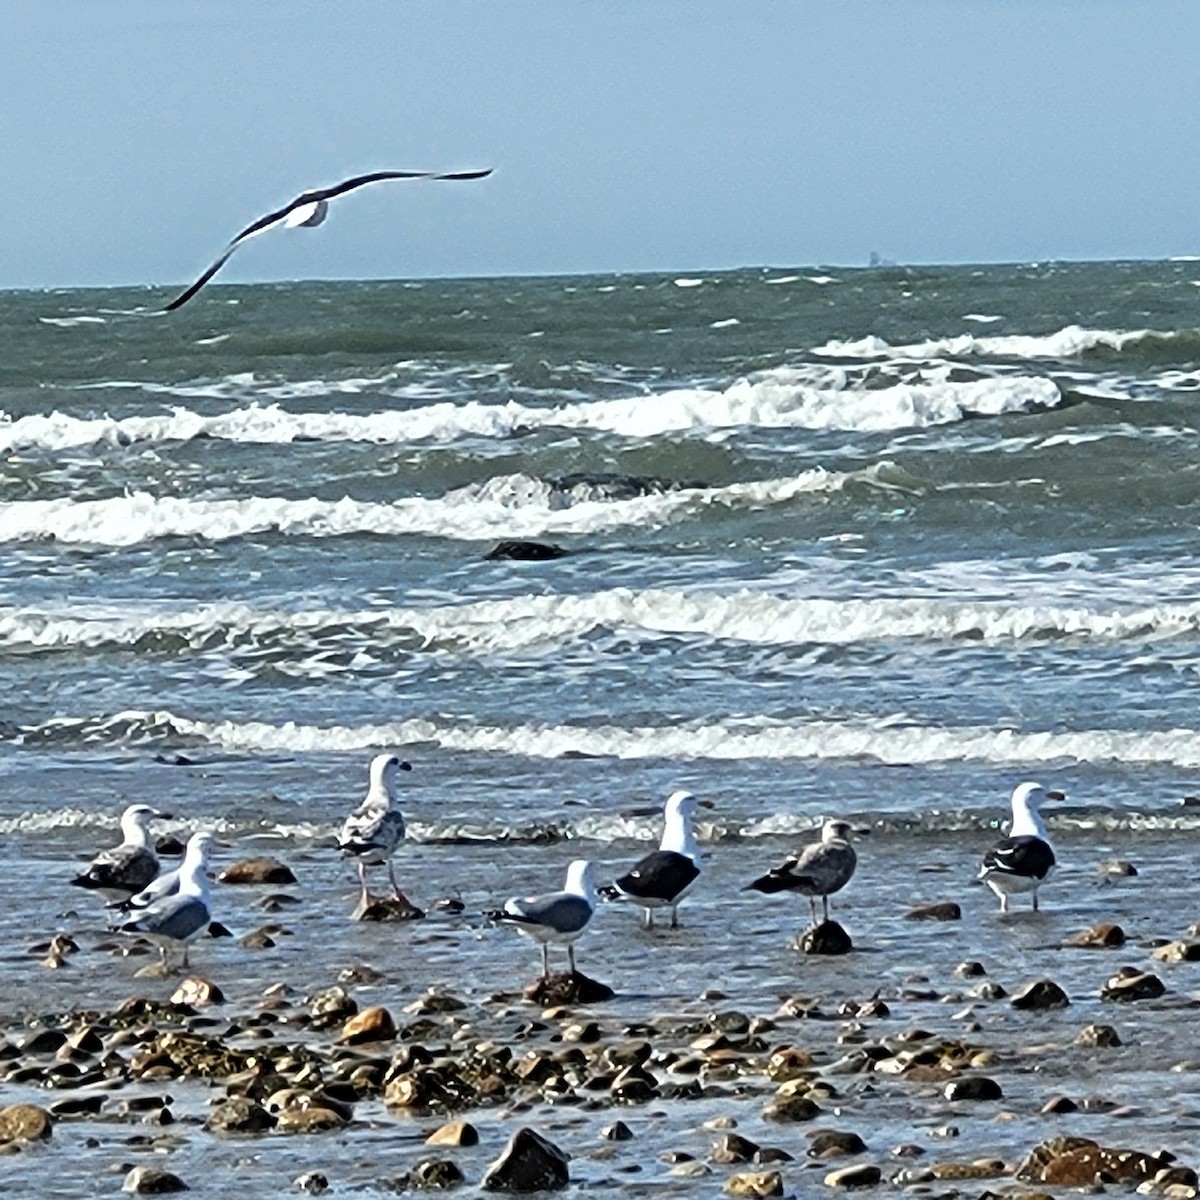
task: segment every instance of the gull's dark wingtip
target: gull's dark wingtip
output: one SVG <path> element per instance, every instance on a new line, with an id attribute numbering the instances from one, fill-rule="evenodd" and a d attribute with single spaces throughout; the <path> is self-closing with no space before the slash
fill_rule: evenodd
<path id="1" fill-rule="evenodd" d="M 448 173 L 438 175 L 437 178 L 443 180 L 472 180 L 487 177 L 493 173 L 494 168 L 485 168 Z"/>

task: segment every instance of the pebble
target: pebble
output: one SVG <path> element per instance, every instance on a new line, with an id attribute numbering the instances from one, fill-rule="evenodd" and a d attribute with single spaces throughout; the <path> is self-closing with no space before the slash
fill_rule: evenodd
<path id="1" fill-rule="evenodd" d="M 476 1128 L 467 1121 L 457 1120 L 442 1125 L 427 1136 L 424 1144 L 456 1147 L 473 1146 L 479 1143 L 479 1134 Z"/>
<path id="2" fill-rule="evenodd" d="M 960 904 L 950 901 L 917 905 L 905 912 L 904 916 L 905 920 L 920 921 L 932 921 L 945 922 L 961 920 L 962 914 Z"/>
<path id="3" fill-rule="evenodd" d="M 223 883 L 235 885 L 291 885 L 297 882 L 296 877 L 288 866 L 276 858 L 263 856 L 239 860 L 220 872 L 217 879 Z"/>
<path id="4" fill-rule="evenodd" d="M 1131 967 L 1124 967 L 1107 980 L 1100 993 L 1102 999 L 1117 1002 L 1132 1002 L 1160 997 L 1166 991 L 1165 984 L 1154 974 Z"/>
<path id="5" fill-rule="evenodd" d="M 733 1174 L 724 1184 L 724 1191 L 731 1196 L 746 1197 L 769 1197 L 782 1196 L 784 1191 L 782 1177 L 778 1171 Z"/>
<path id="6" fill-rule="evenodd" d="M 1120 925 L 1105 921 L 1066 938 L 1063 944 L 1068 947 L 1077 948 L 1118 948 L 1126 943 L 1126 935 Z"/>
<path id="7" fill-rule="evenodd" d="M 162 1195 L 188 1190 L 187 1186 L 180 1177 L 168 1171 L 148 1166 L 137 1166 L 130 1170 L 123 1180 L 122 1190 L 137 1195 Z"/>
<path id="8" fill-rule="evenodd" d="M 1049 979 L 1040 979 L 1027 984 L 1011 997 L 1010 1003 L 1015 1009 L 1024 1010 L 1043 1011 L 1067 1007 L 1071 1003 L 1065 991 L 1056 983 Z"/>
<path id="9" fill-rule="evenodd" d="M 825 1185 L 834 1188 L 851 1189 L 877 1186 L 882 1180 L 882 1170 L 873 1164 L 860 1164 L 837 1169 L 827 1174 L 824 1178 Z"/>

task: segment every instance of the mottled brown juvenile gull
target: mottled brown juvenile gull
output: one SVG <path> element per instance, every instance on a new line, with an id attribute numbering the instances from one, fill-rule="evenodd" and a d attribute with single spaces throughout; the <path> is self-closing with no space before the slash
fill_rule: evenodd
<path id="1" fill-rule="evenodd" d="M 170 819 L 168 814 L 162 813 L 145 804 L 135 804 L 126 808 L 121 817 L 122 843 L 97 855 L 92 861 L 87 871 L 71 880 L 72 885 L 99 891 L 111 898 L 130 895 L 147 886 L 158 875 L 159 861 L 149 837 L 148 823 L 155 819 Z"/>
<path id="2" fill-rule="evenodd" d="M 133 920 L 119 926 L 120 931 L 142 936 L 158 945 L 163 963 L 167 962 L 169 948 L 177 944 L 183 947 L 181 966 L 188 967 L 188 945 L 206 931 L 212 919 L 209 894 L 208 854 L 217 841 L 214 834 L 203 832 L 191 836 L 179 872 L 176 892 L 153 901 Z"/>
<path id="3" fill-rule="evenodd" d="M 353 177 L 328 187 L 306 191 L 281 208 L 254 221 L 234 237 L 220 256 L 186 289 L 166 305 L 161 311 L 173 311 L 187 302 L 216 274 L 239 246 L 248 239 L 277 226 L 294 227 L 316 227 L 327 217 L 329 201 L 365 185 L 381 181 L 423 179 L 454 181 L 479 179 L 491 174 L 491 168 L 445 173 L 404 170 L 382 170 Z"/>
<path id="4" fill-rule="evenodd" d="M 838 818 L 824 822 L 821 842 L 810 844 L 749 885 L 750 889 L 769 894 L 785 891 L 797 892 L 808 897 L 813 923 L 817 921 L 815 898 L 821 896 L 824 920 L 828 920 L 828 896 L 844 887 L 855 873 L 856 853 L 849 840 L 853 831 L 849 823 Z"/>
<path id="5" fill-rule="evenodd" d="M 410 903 L 400 890 L 395 879 L 391 856 L 405 834 L 404 814 L 395 806 L 395 789 L 400 771 L 411 771 L 411 766 L 394 755 L 385 753 L 375 756 L 370 764 L 368 793 L 360 806 L 347 817 L 337 836 L 338 845 L 344 857 L 357 859 L 363 906 L 371 902 L 366 880 L 366 866 L 386 864 L 395 900 L 406 904 Z"/>
<path id="6" fill-rule="evenodd" d="M 527 936 L 540 943 L 542 948 L 543 978 L 549 977 L 548 947 L 551 942 L 567 945 L 570 970 L 575 973 L 576 967 L 573 943 L 587 928 L 595 909 L 595 894 L 592 864 L 584 860 L 575 860 L 569 865 L 563 890 L 539 895 L 509 898 L 502 909 L 489 915 L 495 920 L 512 924 Z"/>
<path id="7" fill-rule="evenodd" d="M 701 873 L 700 854 L 692 826 L 692 820 L 698 801 L 692 793 L 680 790 L 670 796 L 664 809 L 664 829 L 659 849 L 644 856 L 626 873 L 616 879 L 611 889 L 603 889 L 603 895 L 628 899 L 642 907 L 644 928 L 653 929 L 655 909 L 670 908 L 672 928 L 677 928 L 677 906 L 694 887 Z"/>
<path id="8" fill-rule="evenodd" d="M 1056 858 L 1039 808 L 1044 801 L 1065 799 L 1064 793 L 1056 790 L 1047 790 L 1037 783 L 1025 782 L 1015 788 L 1011 798 L 1012 823 L 1009 835 L 998 842 L 984 855 L 978 878 L 987 884 L 1000 899 L 1000 912 L 1007 912 L 1009 895 L 1020 892 L 1032 892 L 1032 911 L 1038 911 L 1038 888 L 1054 869 Z"/>

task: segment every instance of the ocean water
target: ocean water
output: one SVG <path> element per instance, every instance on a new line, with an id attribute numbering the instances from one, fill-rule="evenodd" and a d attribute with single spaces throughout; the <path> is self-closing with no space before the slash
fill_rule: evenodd
<path id="1" fill-rule="evenodd" d="M 155 315 L 153 290 L 11 293 L 0 296 L 0 695 L 0 821 L 9 832 L 112 822 L 120 800 L 160 790 L 174 760 L 221 765 L 222 782 L 179 803 L 184 819 L 289 834 L 328 830 L 358 792 L 369 753 L 385 746 L 412 758 L 415 834 L 499 836 L 543 824 L 597 841 L 654 834 L 653 808 L 677 784 L 711 797 L 719 836 L 786 834 L 835 811 L 903 822 L 996 823 L 1013 783 L 1030 776 L 1067 790 L 1074 811 L 1112 820 L 1169 818 L 1200 767 L 1194 693 L 1200 612 L 1198 432 L 1200 262 L 1165 262 L 656 275 L 212 287 L 180 313 Z M 506 537 L 552 542 L 570 553 L 547 563 L 485 560 Z"/>
<path id="2" fill-rule="evenodd" d="M 173 813 L 163 829 L 218 828 L 240 854 L 278 853 L 298 871 L 300 904 L 271 955 L 215 943 L 194 949 L 200 968 L 245 1004 L 282 977 L 300 989 L 326 986 L 347 963 L 374 962 L 388 981 L 360 998 L 392 1005 L 434 983 L 477 998 L 532 976 L 537 950 L 477 917 L 512 893 L 557 886 L 569 858 L 591 857 L 605 880 L 658 836 L 662 801 L 677 786 L 697 792 L 709 869 L 675 933 L 644 935 L 631 912 L 603 912 L 579 948 L 581 967 L 615 984 L 621 1021 L 690 1004 L 714 984 L 746 1011 L 767 1012 L 788 992 L 888 996 L 902 1016 L 943 1030 L 949 1010 L 903 989 L 920 968 L 945 985 L 959 959 L 981 957 L 1008 987 L 1049 970 L 1071 990 L 1074 1025 L 1105 1016 L 1097 991 L 1109 964 L 1047 956 L 1047 945 L 1105 915 L 1140 937 L 1179 936 L 1188 916 L 1200 733 L 1195 703 L 1200 625 L 1200 262 L 733 271 L 729 273 L 210 287 L 177 314 L 153 314 L 166 292 L 127 290 L 0 293 L 0 856 L 9 888 L 0 916 L 1 1010 L 11 1019 L 171 989 L 108 952 L 101 908 L 66 885 L 82 861 L 113 840 L 120 809 L 141 800 Z M 356 879 L 331 849 L 331 833 L 363 793 L 371 754 L 397 750 L 415 767 L 402 784 L 410 836 L 396 855 L 397 875 L 418 904 L 460 894 L 467 914 L 394 929 L 350 923 Z M 739 889 L 827 815 L 868 828 L 856 877 L 833 906 L 864 953 L 799 969 L 786 943 L 808 907 L 750 897 Z M 1061 863 L 1036 917 L 996 918 L 994 898 L 967 885 L 1018 781 L 1034 778 L 1069 795 L 1049 816 Z M 328 1161 L 265 1142 L 251 1155 L 192 1135 L 170 1161 L 270 1190 Z M 1149 1075 L 1135 1050 L 1117 1065 L 1123 1094 L 1154 1112 L 1135 1131 L 1150 1141 L 1199 1127 L 1174 1074 Z M 119 1125 L 56 1133 L 76 1153 L 56 1160 L 56 1195 L 98 1194 L 125 1145 Z M 1017 1066 L 1018 1120 L 966 1129 L 959 1153 L 1020 1155 L 1044 1134 L 1037 1075 Z M 893 1097 L 846 1119 L 875 1121 L 876 1146 L 926 1133 L 948 1118 Z M 421 1146 L 379 1111 L 349 1140 L 362 1188 L 377 1149 L 403 1157 Z M 58 930 L 85 946 L 66 973 L 37 969 L 28 946 Z M 567 552 L 550 562 L 489 561 L 488 551 L 510 537 L 550 542 Z M 961 900 L 962 926 L 912 926 L 901 915 L 913 900 Z M 266 919 L 245 894 L 217 888 L 217 915 L 240 934 Z M 1112 854 L 1134 858 L 1143 874 L 1115 889 L 1095 865 Z M 1095 1062 L 1061 1059 L 1064 1086 L 1097 1087 Z M 592 1145 L 603 1113 L 567 1119 L 564 1137 Z M 1170 1038 L 1174 1011 L 1141 1016 L 1141 1036 Z M 984 1024 L 999 1039 L 1038 1034 L 994 1012 Z M 202 1118 L 205 1095 L 178 1087 L 183 1124 Z M 639 1154 L 679 1145 L 676 1113 Z"/>

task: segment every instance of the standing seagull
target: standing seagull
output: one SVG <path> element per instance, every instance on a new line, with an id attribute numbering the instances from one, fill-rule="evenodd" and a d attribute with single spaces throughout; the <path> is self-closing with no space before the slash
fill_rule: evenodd
<path id="1" fill-rule="evenodd" d="M 391 858 L 396 847 L 405 835 L 405 823 L 401 811 L 394 807 L 396 782 L 400 771 L 411 771 L 411 765 L 390 754 L 379 754 L 371 761 L 368 792 L 360 806 L 347 817 L 337 837 L 338 845 L 344 857 L 357 859 L 362 893 L 362 906 L 371 902 L 366 880 L 366 866 L 386 864 L 395 899 L 407 905 L 409 901 L 400 890 L 395 879 Z"/>
<path id="2" fill-rule="evenodd" d="M 784 891 L 795 891 L 808 896 L 813 924 L 817 923 L 815 897 L 821 896 L 824 921 L 829 919 L 828 896 L 844 887 L 853 875 L 856 867 L 856 853 L 849 840 L 853 829 L 847 821 L 832 818 L 823 824 L 821 841 L 807 845 L 797 854 L 788 857 L 785 862 L 750 884 L 747 888 L 768 894 Z"/>
<path id="3" fill-rule="evenodd" d="M 93 859 L 87 871 L 70 881 L 71 885 L 97 890 L 109 897 L 127 896 L 144 888 L 156 877 L 159 867 L 157 855 L 149 839 L 148 825 L 152 819 L 171 819 L 168 814 L 161 813 L 146 804 L 135 804 L 125 809 L 120 820 L 123 840 L 120 845 L 102 852 Z"/>
<path id="4" fill-rule="evenodd" d="M 1037 783 L 1028 782 L 1017 785 L 1012 794 L 1012 823 L 1009 836 L 1000 840 L 984 856 L 978 878 L 986 883 L 1000 898 L 1000 912 L 1008 912 L 1008 895 L 1018 892 L 1032 892 L 1032 910 L 1038 911 L 1037 889 L 1053 870 L 1056 860 L 1039 807 L 1047 800 L 1064 800 L 1066 794 L 1057 790 L 1047 790 Z"/>
<path id="5" fill-rule="evenodd" d="M 235 236 L 218 259 L 204 271 L 199 278 L 161 310 L 165 312 L 179 308 L 195 295 L 221 268 L 242 242 L 278 225 L 289 227 L 316 227 L 326 219 L 330 200 L 370 183 L 389 180 L 425 179 L 440 180 L 470 180 L 482 178 L 492 173 L 490 169 L 444 173 L 418 171 L 384 170 L 353 177 L 332 186 L 303 192 L 287 205 L 256 220 Z"/>
<path id="6" fill-rule="evenodd" d="M 514 924 L 519 930 L 542 945 L 543 978 L 549 977 L 548 944 L 552 942 L 567 944 L 570 972 L 575 975 L 576 967 L 573 943 L 587 928 L 595 909 L 595 893 L 591 863 L 584 860 L 574 860 L 569 866 L 563 891 L 508 899 L 502 910 L 489 914 L 493 919 Z"/>
<path id="7" fill-rule="evenodd" d="M 210 849 L 217 843 L 212 833 L 197 833 L 190 838 L 179 870 L 177 892 L 149 903 L 135 919 L 120 926 L 119 931 L 141 935 L 158 944 L 163 965 L 167 962 L 168 947 L 180 943 L 184 949 L 180 966 L 188 967 L 188 945 L 206 931 L 211 921 L 207 868 Z"/>
<path id="8" fill-rule="evenodd" d="M 699 879 L 701 868 L 699 849 L 692 826 L 692 818 L 698 803 L 695 795 L 683 790 L 672 793 L 666 804 L 664 814 L 664 829 L 659 849 L 646 855 L 628 872 L 617 879 L 611 889 L 604 889 L 602 894 L 627 898 L 642 907 L 644 928 L 653 929 L 655 909 L 670 907 L 671 913 L 670 928 L 678 928 L 677 907 Z"/>

